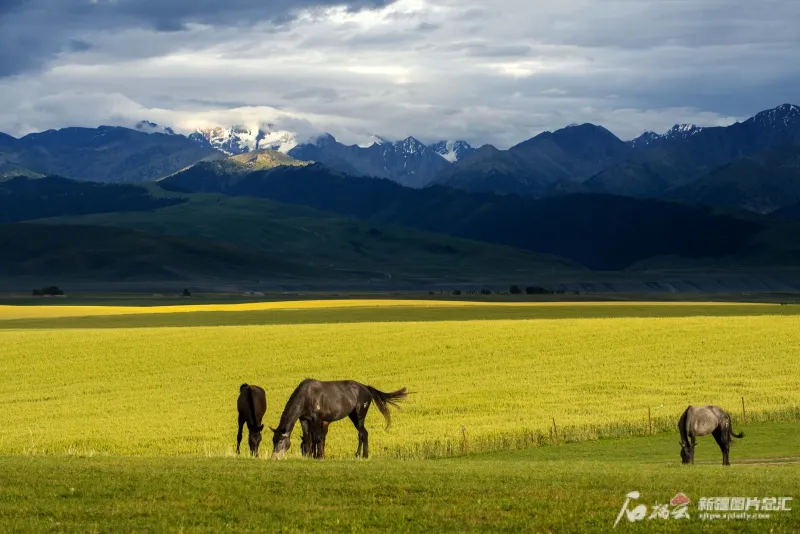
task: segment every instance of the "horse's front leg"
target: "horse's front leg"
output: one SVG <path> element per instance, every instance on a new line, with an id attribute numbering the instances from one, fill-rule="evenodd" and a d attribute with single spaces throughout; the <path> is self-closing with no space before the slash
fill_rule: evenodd
<path id="1" fill-rule="evenodd" d="M 244 422 L 245 421 L 240 418 L 238 422 L 237 444 L 236 449 L 236 454 L 239 455 L 240 453 L 240 445 L 242 440 L 243 434 L 243 428 Z"/>
<path id="2" fill-rule="evenodd" d="M 302 457 L 308 457 L 312 452 L 310 442 L 310 432 L 308 424 L 306 421 L 300 420 L 301 427 L 302 431 L 300 448 Z"/>

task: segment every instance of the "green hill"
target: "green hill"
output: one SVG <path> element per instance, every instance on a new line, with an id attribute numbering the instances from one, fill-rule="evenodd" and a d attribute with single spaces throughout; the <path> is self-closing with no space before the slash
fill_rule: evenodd
<path id="1" fill-rule="evenodd" d="M 229 186 L 236 184 L 249 173 L 274 169 L 278 167 L 303 167 L 311 164 L 311 162 L 300 161 L 280 152 L 272 150 L 260 150 L 215 160 L 203 161 L 176 173 L 188 177 L 195 182 L 210 181 L 212 185 L 223 182 Z"/>
<path id="2" fill-rule="evenodd" d="M 304 166 L 309 165 L 313 162 L 301 161 L 275 150 L 264 149 L 232 156 L 221 159 L 200 162 L 190 168 L 178 172 L 192 172 L 222 176 L 237 176 L 256 171 L 272 169 L 281 166 Z"/>
<path id="3" fill-rule="evenodd" d="M 160 186 L 176 191 L 216 192 L 236 196 L 251 196 L 333 212 L 378 224 L 402 225 L 420 230 L 513 247 L 569 259 L 593 270 L 621 270 L 648 258 L 675 255 L 691 258 L 725 258 L 735 253 L 767 225 L 754 221 L 715 213 L 709 208 L 682 205 L 678 203 L 603 195 L 579 194 L 543 199 L 511 195 L 479 194 L 434 185 L 421 189 L 407 188 L 385 179 L 351 177 L 333 172 L 321 165 L 311 165 L 304 167 L 283 167 L 248 174 L 231 183 L 227 178 L 190 172 L 177 174 L 160 182 Z"/>
<path id="4" fill-rule="evenodd" d="M 280 256 L 271 256 L 226 243 L 197 238 L 168 236 L 121 228 L 62 224 L 50 226 L 27 223 L 0 224 L 0 247 L 4 251 L 0 258 L 0 276 L 36 280 L 40 283 L 49 283 L 54 280 L 115 281 L 140 281 L 185 280 L 204 278 L 238 279 L 277 276 L 284 278 L 299 278 L 323 275 L 322 271 L 309 268 Z"/>
<path id="5" fill-rule="evenodd" d="M 279 166 L 303 166 L 308 165 L 312 162 L 300 161 L 276 150 L 265 149 L 233 156 L 216 162 L 211 162 L 229 171 L 251 172 L 253 171 L 270 169 Z"/>
<path id="6" fill-rule="evenodd" d="M 286 263 L 286 271 L 272 270 L 263 276 L 298 276 L 321 279 L 439 279 L 473 281 L 529 273 L 576 271 L 584 270 L 572 262 L 544 254 L 536 254 L 514 248 L 451 237 L 391 225 L 362 222 L 300 206 L 287 205 L 264 199 L 206 194 L 179 194 L 190 199 L 184 203 L 146 212 L 107 213 L 37 220 L 40 224 L 114 227 L 137 230 L 152 236 L 169 236 L 227 244 L 233 252 L 280 259 Z M 158 191 L 156 184 L 150 184 L 148 190 Z"/>
<path id="7" fill-rule="evenodd" d="M 156 198 L 146 188 L 130 184 L 104 184 L 93 182 L 80 182 L 55 176 L 32 179 L 28 177 L 18 176 L 0 181 L 0 223 L 17 222 L 50 217 L 70 215 L 81 215 L 102 212 L 146 211 L 184 202 L 179 196 Z"/>
<path id="8" fill-rule="evenodd" d="M 17 140 L 0 132 L 0 181 L 18 176 L 40 177 L 42 175 L 27 168 L 24 161 L 16 147 Z"/>

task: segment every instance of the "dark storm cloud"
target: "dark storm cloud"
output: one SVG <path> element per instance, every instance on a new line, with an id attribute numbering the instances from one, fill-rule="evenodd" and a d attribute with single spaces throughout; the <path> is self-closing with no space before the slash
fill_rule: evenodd
<path id="1" fill-rule="evenodd" d="M 291 20 L 299 10 L 337 6 L 345 6 L 350 10 L 379 7 L 389 4 L 395 0 L 223 0 L 0 0 L 0 77 L 15 74 L 40 67 L 64 49 L 74 49 L 70 44 L 81 39 L 76 36 L 86 32 L 116 31 L 133 28 L 146 28 L 161 32 L 182 32 L 191 24 L 201 24 L 215 27 L 248 26 L 265 22 L 280 24 Z"/>
<path id="2" fill-rule="evenodd" d="M 213 26 L 247 25 L 261 21 L 285 22 L 291 20 L 294 13 L 304 9 L 342 5 L 352 10 L 380 7 L 392 2 L 389 0 L 277 0 L 168 0 L 98 0 L 97 5 L 106 8 L 106 17 L 128 17 L 151 25 L 155 28 L 163 27 L 173 32 L 175 28 L 182 28 L 191 22 Z"/>
<path id="3" fill-rule="evenodd" d="M 70 39 L 68 45 L 68 49 L 73 52 L 83 52 L 87 51 L 91 49 L 93 45 L 91 43 L 78 39 Z"/>
<path id="4" fill-rule="evenodd" d="M 664 131 L 677 122 L 725 125 L 786 101 L 798 103 L 800 32 L 800 0 L 533 0 L 399 0 L 389 3 L 384 0 L 246 0 L 0 0 L 0 75 L 19 74 L 0 81 L 0 130 L 16 134 L 69 125 L 97 125 L 121 116 L 132 122 L 147 118 L 188 132 L 202 124 L 224 125 L 275 121 L 313 134 L 328 130 L 345 142 L 360 142 L 373 133 L 396 139 L 412 135 L 425 140 L 463 138 L 475 144 L 491 143 L 504 148 L 547 129 L 575 122 L 599 122 L 621 137 L 632 138 L 646 129 Z"/>

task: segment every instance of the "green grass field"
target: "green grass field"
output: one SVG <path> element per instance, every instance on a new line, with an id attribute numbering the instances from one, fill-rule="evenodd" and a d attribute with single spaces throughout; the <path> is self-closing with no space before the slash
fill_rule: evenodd
<path id="1" fill-rule="evenodd" d="M 0 527 L 5 531 L 158 532 L 461 532 L 481 530 L 503 532 L 609 532 L 629 490 L 640 490 L 644 504 L 665 503 L 680 491 L 691 497 L 690 515 L 696 517 L 696 504 L 701 497 L 732 496 L 797 496 L 798 465 L 746 459 L 782 454 L 791 439 L 797 456 L 797 423 L 771 423 L 747 426 L 751 433 L 733 447 L 731 468 L 716 465 L 720 455 L 705 441 L 699 442 L 697 464 L 691 467 L 678 465 L 675 438 L 667 436 L 584 443 L 434 461 L 344 460 L 318 462 L 311 460 L 270 461 L 216 458 L 17 456 L 0 458 Z M 796 511 L 779 513 L 769 520 L 705 523 L 703 532 L 794 532 L 800 525 Z M 692 516 L 685 525 L 679 520 L 619 524 L 619 532 L 698 532 L 701 521 Z"/>
<path id="2" fill-rule="evenodd" d="M 536 304 L 381 301 L 332 301 L 174 307 L 0 307 L 0 342 L 4 348 L 0 384 L 0 529 L 8 531 L 461 531 L 478 530 L 556 532 L 608 531 L 628 492 L 637 489 L 648 506 L 684 491 L 696 503 L 701 496 L 796 497 L 800 475 L 800 311 L 799 307 L 761 304 L 599 303 Z M 306 375 L 322 379 L 353 378 L 387 391 L 407 386 L 413 393 L 387 431 L 376 409 L 367 417 L 372 459 L 353 460 L 357 435 L 348 420 L 331 425 L 325 462 L 299 459 L 295 434 L 290 460 L 235 458 L 236 399 L 240 382 L 263 385 L 268 395 L 267 425 L 275 425 L 289 393 Z M 735 431 L 746 431 L 730 452 L 733 466 L 725 469 L 713 438 L 700 438 L 696 466 L 680 466 L 676 421 L 687 404 L 720 403 L 732 413 Z M 791 532 L 800 528 L 798 512 L 781 512 L 768 520 L 691 523 L 715 531 Z M 619 525 L 619 531 L 685 531 L 679 520 Z M 741 398 L 746 399 L 747 423 L 742 419 Z M 653 435 L 648 435 L 648 407 L 652 415 Z M 268 458 L 269 438 L 261 447 Z"/>

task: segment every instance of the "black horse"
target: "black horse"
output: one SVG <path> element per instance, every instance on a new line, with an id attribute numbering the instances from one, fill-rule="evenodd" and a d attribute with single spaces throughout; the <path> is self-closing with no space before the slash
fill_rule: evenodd
<path id="1" fill-rule="evenodd" d="M 679 419 L 678 427 L 681 437 L 681 456 L 683 464 L 694 463 L 694 452 L 696 444 L 696 436 L 713 435 L 722 452 L 723 458 L 723 465 L 730 465 L 729 454 L 732 436 L 740 439 L 744 437 L 743 433 L 739 434 L 733 433 L 731 419 L 728 413 L 718 406 L 711 405 L 702 407 L 696 407 L 689 405 Z"/>
<path id="2" fill-rule="evenodd" d="M 266 394 L 264 389 L 255 385 L 249 385 L 245 383 L 240 386 L 240 393 L 237 400 L 238 418 L 238 428 L 236 454 L 240 454 L 240 444 L 242 440 L 243 426 L 246 424 L 248 428 L 248 439 L 251 455 L 258 456 L 258 452 L 259 446 L 262 440 L 261 432 L 263 429 L 261 422 L 267 408 Z"/>
<path id="3" fill-rule="evenodd" d="M 291 395 L 284 409 L 277 429 L 270 428 L 273 433 L 273 458 L 281 458 L 289 448 L 291 433 L 296 422 L 300 420 L 303 427 L 310 435 L 310 443 L 301 445 L 315 458 L 325 458 L 325 440 L 329 423 L 349 417 L 358 431 L 358 444 L 356 456 L 369 457 L 368 434 L 364 424 L 370 404 L 374 401 L 379 410 L 387 422 L 387 430 L 392 425 L 388 405 L 397 406 L 397 402 L 404 400 L 408 396 L 405 388 L 389 393 L 382 392 L 370 386 L 354 381 L 321 381 L 308 378 L 300 383 Z"/>

